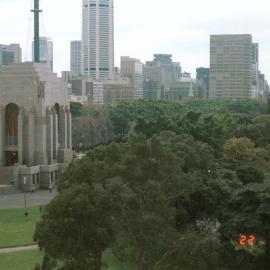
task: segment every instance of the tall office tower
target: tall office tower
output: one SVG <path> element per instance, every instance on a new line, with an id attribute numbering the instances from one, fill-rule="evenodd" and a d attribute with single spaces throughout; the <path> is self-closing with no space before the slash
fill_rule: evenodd
<path id="1" fill-rule="evenodd" d="M 180 80 L 181 76 L 181 67 L 179 62 L 173 62 L 172 59 L 172 55 L 170 54 L 154 54 L 154 62 L 158 62 L 161 64 L 162 72 L 162 79 L 165 84 L 169 84 L 173 81 L 178 80 Z"/>
<path id="2" fill-rule="evenodd" d="M 68 84 L 72 83 L 71 82 L 71 75 L 70 71 L 62 71 L 61 73 L 61 77 L 64 82 Z"/>
<path id="3" fill-rule="evenodd" d="M 244 34 L 240 35 L 212 35 L 210 39 L 210 98 L 223 98 L 238 99 L 251 98 L 253 89 L 252 83 L 254 74 L 254 45 L 252 42 L 252 36 L 248 34 Z"/>
<path id="4" fill-rule="evenodd" d="M 7 65 L 13 63 L 21 63 L 22 61 L 22 50 L 19 44 L 14 44 L 6 45 L 0 44 L 0 65 Z"/>
<path id="5" fill-rule="evenodd" d="M 208 68 L 201 67 L 196 69 L 196 79 L 200 86 L 200 90 L 199 97 L 204 98 L 208 98 L 209 96 L 209 73 L 210 69 Z"/>
<path id="6" fill-rule="evenodd" d="M 112 77 L 114 72 L 114 7 L 113 0 L 83 0 L 82 17 L 82 75 L 88 78 L 97 79 Z"/>
<path id="7" fill-rule="evenodd" d="M 144 66 L 144 99 L 157 100 L 163 99 L 162 98 L 162 92 L 163 88 L 162 83 L 162 71 L 160 62 L 148 61 L 147 61 Z"/>
<path id="8" fill-rule="evenodd" d="M 48 65 L 51 71 L 53 71 L 53 43 L 51 39 L 52 38 L 44 37 L 40 37 L 40 63 L 44 63 Z M 32 57 L 34 61 L 34 42 L 32 42 Z"/>
<path id="9" fill-rule="evenodd" d="M 81 41 L 71 41 L 70 46 L 70 69 L 72 78 L 80 77 L 81 75 Z"/>
<path id="10" fill-rule="evenodd" d="M 121 75 L 123 76 L 130 77 L 133 85 L 133 98 L 136 99 L 143 99 L 143 63 L 141 63 L 139 59 L 131 58 L 127 56 L 123 56 L 125 57 L 121 57 Z"/>
<path id="11" fill-rule="evenodd" d="M 252 82 L 253 86 L 258 86 L 259 76 L 259 44 L 257 43 L 253 43 L 252 54 Z"/>
<path id="12" fill-rule="evenodd" d="M 154 54 L 154 61 L 147 61 L 144 67 L 144 98 L 149 99 L 164 99 L 165 97 L 164 93 L 170 89 L 172 85 L 174 85 L 177 80 L 178 82 L 181 78 L 181 66 L 179 62 L 172 62 L 172 55 L 168 54 Z"/>

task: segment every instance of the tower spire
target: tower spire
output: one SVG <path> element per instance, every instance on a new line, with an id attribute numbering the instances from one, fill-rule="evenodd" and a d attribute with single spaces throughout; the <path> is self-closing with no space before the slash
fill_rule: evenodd
<path id="1" fill-rule="evenodd" d="M 39 28 L 39 13 L 43 11 L 39 9 L 39 0 L 34 0 L 34 9 L 30 11 L 34 13 L 34 61 L 35 63 L 39 63 L 40 61 L 40 45 Z"/>

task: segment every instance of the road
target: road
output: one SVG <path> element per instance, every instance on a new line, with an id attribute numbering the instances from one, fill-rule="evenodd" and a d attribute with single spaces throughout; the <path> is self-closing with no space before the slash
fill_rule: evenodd
<path id="1" fill-rule="evenodd" d="M 45 205 L 51 201 L 57 194 L 57 190 L 53 190 L 51 193 L 47 190 L 39 190 L 32 193 L 26 193 L 26 197 L 27 207 L 34 206 Z M 15 208 L 25 207 L 24 206 L 25 200 L 25 193 L 16 193 L 18 194 L 2 195 L 0 193 L 0 209 Z"/>

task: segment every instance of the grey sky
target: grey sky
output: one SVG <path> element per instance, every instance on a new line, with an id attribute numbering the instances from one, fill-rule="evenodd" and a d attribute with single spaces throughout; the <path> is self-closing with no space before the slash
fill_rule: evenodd
<path id="1" fill-rule="evenodd" d="M 249 33 L 253 35 L 253 41 L 260 43 L 260 68 L 269 78 L 270 70 L 270 35 L 269 0 L 217 0 L 168 0 L 164 1 L 158 0 L 115 0 L 115 63 L 119 66 L 119 57 L 123 55 L 139 58 L 143 61 L 152 59 L 153 53 L 172 53 L 174 61 L 181 62 L 183 69 L 195 75 L 195 68 L 201 66 L 209 66 L 209 34 L 226 34 Z M 54 44 L 54 67 L 57 72 L 69 69 L 69 44 L 71 40 L 80 39 L 81 35 L 81 0 L 41 0 L 41 6 L 44 11 L 42 18 L 41 34 L 52 37 Z M 32 27 L 33 18 L 29 11 L 33 0 L 0 0 L 0 43 L 20 43 L 23 48 L 23 60 L 30 60 L 31 53 Z M 31 18 L 31 28 L 29 28 L 29 18 Z"/>

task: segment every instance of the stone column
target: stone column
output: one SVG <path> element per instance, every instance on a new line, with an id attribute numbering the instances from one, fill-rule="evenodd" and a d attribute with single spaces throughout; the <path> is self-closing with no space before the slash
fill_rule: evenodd
<path id="1" fill-rule="evenodd" d="M 32 166 L 34 166 L 34 161 L 35 143 L 35 112 L 33 107 L 28 113 L 28 126 L 26 142 L 27 152 L 27 165 L 31 167 Z"/>
<path id="2" fill-rule="evenodd" d="M 61 106 L 59 118 L 60 123 L 59 124 L 60 129 L 59 131 L 60 149 L 67 149 L 67 116 L 65 108 L 62 106 Z"/>
<path id="3" fill-rule="evenodd" d="M 47 130 L 47 135 L 46 133 L 47 141 L 47 149 L 48 163 L 51 164 L 52 164 L 53 160 L 53 115 L 50 109 L 51 108 L 47 108 L 46 112 Z"/>
<path id="4" fill-rule="evenodd" d="M 44 165 L 48 165 L 47 149 L 46 144 L 47 144 L 46 139 L 46 125 L 47 121 L 46 120 L 46 116 L 40 115 L 35 117 L 35 136 L 36 140 L 35 147 L 35 164 Z"/>
<path id="5" fill-rule="evenodd" d="M 67 147 L 68 149 L 72 149 L 72 118 L 71 113 L 69 109 L 66 110 L 67 116 Z"/>
<path id="6" fill-rule="evenodd" d="M 18 163 L 21 165 L 23 165 L 24 160 L 23 159 L 24 155 L 23 151 L 24 151 L 23 143 L 23 139 L 24 133 L 23 135 L 24 127 L 24 113 L 23 108 L 20 107 L 18 118 Z"/>
<path id="7" fill-rule="evenodd" d="M 5 109 L 4 107 L 0 107 L 0 167 L 4 167 L 5 165 L 5 133 Z"/>
<path id="8" fill-rule="evenodd" d="M 53 159 L 56 160 L 58 159 L 58 155 L 59 141 L 59 137 L 58 124 L 59 118 L 58 120 L 58 115 L 55 109 L 53 108 L 52 107 L 53 119 Z"/>

